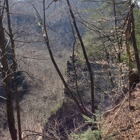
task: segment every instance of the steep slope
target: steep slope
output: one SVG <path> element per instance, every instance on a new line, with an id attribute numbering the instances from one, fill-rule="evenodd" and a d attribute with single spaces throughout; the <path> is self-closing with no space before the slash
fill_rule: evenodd
<path id="1" fill-rule="evenodd" d="M 139 119 L 140 111 L 140 82 L 136 87 L 131 93 L 131 97 L 130 102 L 131 106 L 129 109 L 129 99 L 128 92 L 126 95 L 118 105 L 111 110 L 106 113 L 105 112 L 104 119 L 104 123 L 105 140 L 108 140 L 109 138 L 115 140 L 139 140 L 140 138 L 140 117 Z"/>

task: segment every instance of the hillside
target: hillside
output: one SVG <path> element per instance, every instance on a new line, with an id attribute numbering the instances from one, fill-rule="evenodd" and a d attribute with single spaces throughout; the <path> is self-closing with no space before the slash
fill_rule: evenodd
<path id="1" fill-rule="evenodd" d="M 103 125 L 105 134 L 105 140 L 108 140 L 109 138 L 113 140 L 139 140 L 140 138 L 140 117 L 139 119 L 140 111 L 140 82 L 136 87 L 131 93 L 131 100 L 130 98 L 131 107 L 129 108 L 128 92 L 126 95 L 121 101 L 118 105 L 111 110 L 104 114 L 104 121 Z"/>
<path id="2" fill-rule="evenodd" d="M 94 137 L 94 131 L 89 133 L 91 135 L 89 139 L 88 135 L 88 125 L 87 121 L 80 113 L 77 109 L 77 108 L 74 104 L 70 99 L 66 97 L 65 100 L 60 108 L 53 114 L 49 117 L 45 127 L 44 130 L 44 134 L 47 136 L 43 139 L 45 140 L 45 138 L 50 137 L 53 139 L 61 138 L 59 139 L 64 140 L 68 139 L 70 140 L 74 140 L 76 139 L 72 137 L 75 135 L 80 136 L 76 138 L 78 139 L 77 140 L 83 139 L 82 140 L 131 140 L 139 140 L 140 138 L 140 132 L 139 134 L 140 128 L 140 117 L 139 119 L 140 111 L 140 83 L 138 83 L 135 88 L 131 91 L 131 97 L 130 101 L 131 105 L 129 109 L 129 100 L 128 91 L 123 98 L 121 98 L 120 102 L 112 108 L 103 113 L 103 117 L 101 114 L 102 119 L 101 120 L 101 125 L 100 122 L 98 127 L 99 127 L 102 134 L 102 138 L 96 139 Z M 79 135 L 84 134 L 85 132 L 85 136 L 83 135 L 83 137 Z"/>
<path id="3" fill-rule="evenodd" d="M 0 3 L 0 95 L 0 140 L 92 140 L 121 140 L 130 139 L 135 140 L 140 139 L 139 132 L 139 108 L 140 74 L 140 58 L 139 28 L 139 20 L 135 17 L 140 16 L 139 3 L 132 0 L 127 1 L 121 0 L 102 0 L 98 1 L 90 0 L 42 0 L 38 1 L 24 0 L 6 0 Z"/>

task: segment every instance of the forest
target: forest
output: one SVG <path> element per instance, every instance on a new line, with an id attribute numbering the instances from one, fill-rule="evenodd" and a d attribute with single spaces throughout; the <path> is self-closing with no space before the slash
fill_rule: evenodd
<path id="1" fill-rule="evenodd" d="M 140 122 L 139 118 L 140 110 L 140 46 L 140 0 L 0 0 L 0 140 L 140 140 Z"/>

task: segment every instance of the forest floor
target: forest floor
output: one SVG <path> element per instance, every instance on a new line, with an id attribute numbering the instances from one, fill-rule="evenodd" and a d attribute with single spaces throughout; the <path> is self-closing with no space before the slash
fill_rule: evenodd
<path id="1" fill-rule="evenodd" d="M 128 92 L 124 98 L 122 98 L 121 102 L 112 109 L 105 114 L 104 119 L 103 127 L 104 129 L 104 136 L 105 136 L 104 140 L 140 140 L 140 83 L 136 85 L 136 86 L 131 93 L 130 103 L 131 107 L 129 107 L 129 94 Z"/>

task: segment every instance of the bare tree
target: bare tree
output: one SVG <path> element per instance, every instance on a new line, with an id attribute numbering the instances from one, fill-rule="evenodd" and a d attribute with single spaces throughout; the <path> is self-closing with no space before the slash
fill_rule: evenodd
<path id="1" fill-rule="evenodd" d="M 16 71 L 17 67 L 15 53 L 15 44 L 14 42 L 12 29 L 11 24 L 10 14 L 9 7 L 9 2 L 8 0 L 4 1 L 6 2 L 6 6 L 7 18 L 9 33 L 10 40 L 12 51 L 11 49 L 12 53 L 12 59 L 13 63 L 12 65 L 13 69 L 12 69 L 14 80 L 14 87 L 15 101 L 17 114 L 18 128 L 18 132 L 19 140 L 23 139 L 21 137 L 21 128 L 20 113 L 19 98 L 18 91 L 17 76 Z"/>
<path id="2" fill-rule="evenodd" d="M 9 129 L 11 136 L 12 140 L 17 140 L 17 131 L 15 125 L 15 121 L 13 108 L 12 97 L 12 93 L 10 83 L 10 78 L 11 74 L 9 69 L 8 62 L 6 47 L 4 34 L 4 30 L 2 22 L 3 17 L 3 13 L 5 4 L 4 4 L 0 10 L 1 10 L 0 13 L 0 37 L 1 35 L 0 40 L 1 56 L 2 69 L 2 75 L 3 83 L 4 83 L 7 96 L 6 101 L 6 107 L 7 113 L 8 123 Z M 3 2 L 5 3 L 5 1 Z"/>

